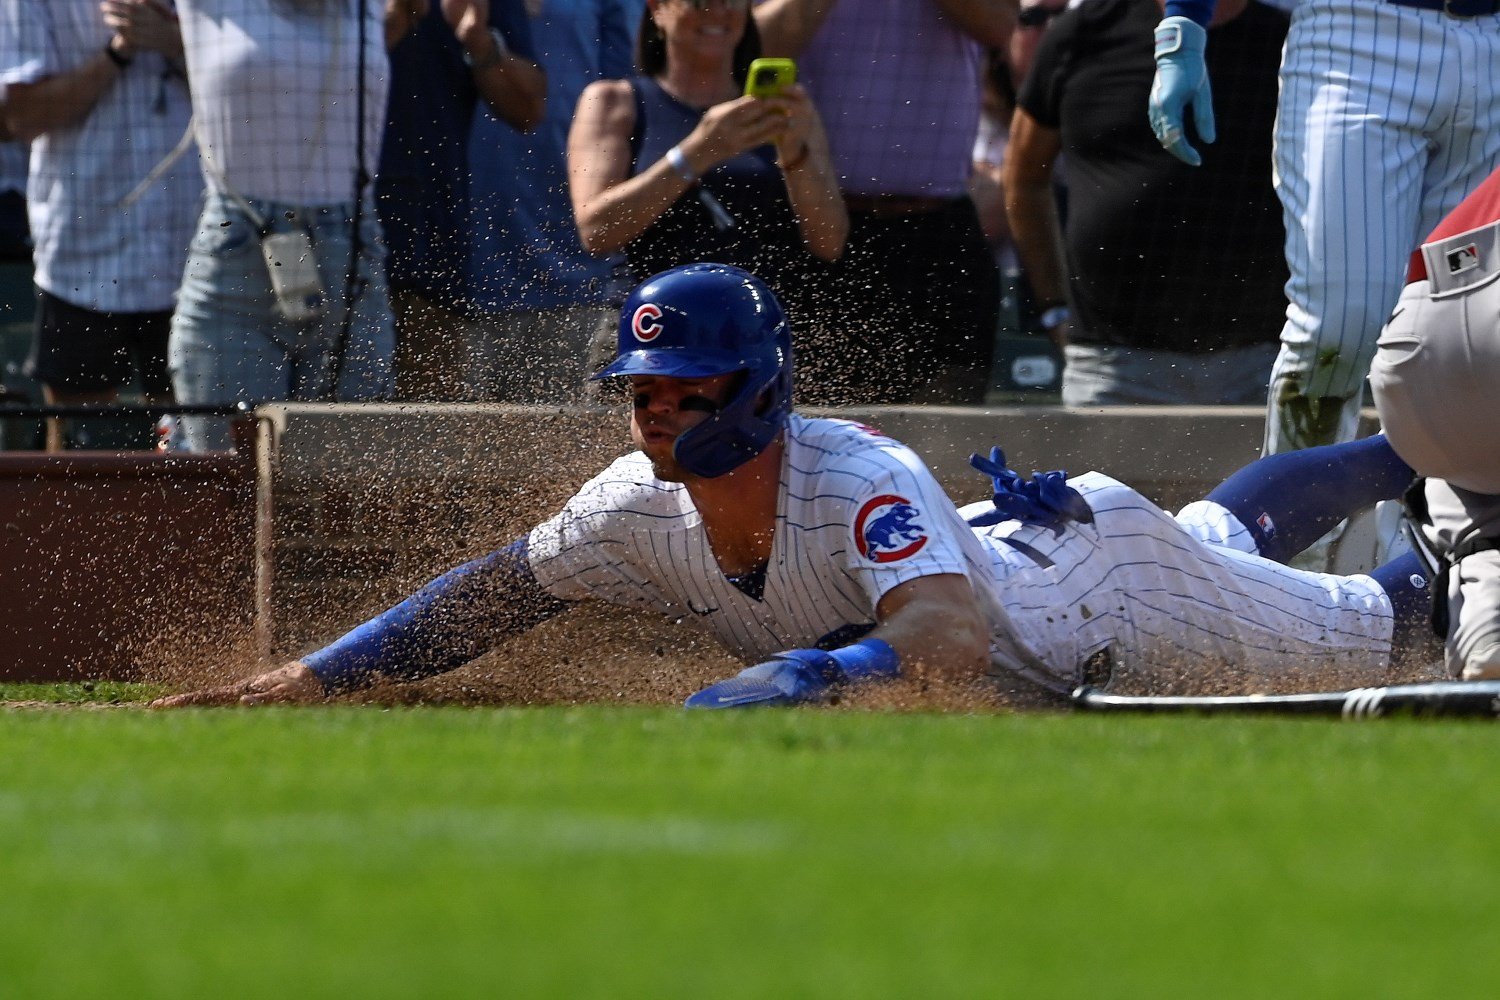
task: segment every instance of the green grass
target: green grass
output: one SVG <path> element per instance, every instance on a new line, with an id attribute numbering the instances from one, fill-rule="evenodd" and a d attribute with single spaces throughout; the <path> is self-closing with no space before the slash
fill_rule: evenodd
<path id="1" fill-rule="evenodd" d="M 1497 728 L 1478 724 L 1066 716 L 949 717 L 796 711 L 707 716 L 647 709 L 344 709 L 251 712 L 19 711 L 0 713 L 0 996 L 523 997 L 1486 996 L 1500 969 L 1490 936 L 1500 919 L 1500 797 L 1495 787 Z"/>
<path id="2" fill-rule="evenodd" d="M 39 702 L 56 704 L 143 704 L 167 692 L 167 688 L 162 685 L 109 681 L 81 681 L 61 683 L 34 683 L 0 682 L 0 702 Z"/>

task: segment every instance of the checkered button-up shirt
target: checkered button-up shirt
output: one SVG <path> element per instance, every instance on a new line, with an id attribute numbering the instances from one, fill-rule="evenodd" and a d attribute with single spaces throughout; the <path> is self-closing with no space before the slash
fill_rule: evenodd
<path id="1" fill-rule="evenodd" d="M 32 144 L 28 185 L 29 217 L 35 245 L 35 282 L 46 291 L 79 307 L 109 312 L 161 311 L 172 308 L 198 209 L 202 184 L 195 153 L 191 148 L 132 202 L 129 197 L 178 144 L 189 126 L 190 106 L 186 83 L 157 53 L 141 52 L 121 73 L 81 123 L 47 132 Z M 75 70 L 102 50 L 112 34 L 102 21 L 97 0 L 0 0 L 0 87 L 33 82 Z"/>

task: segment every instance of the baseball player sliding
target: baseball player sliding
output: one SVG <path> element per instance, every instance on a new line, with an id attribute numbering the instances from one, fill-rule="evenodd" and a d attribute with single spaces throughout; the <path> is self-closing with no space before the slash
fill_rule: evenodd
<path id="1" fill-rule="evenodd" d="M 1500 211 L 1500 173 L 1499 169 L 1432 232 L 1410 261 L 1407 285 L 1379 341 L 1370 377 L 1382 422 L 1395 450 L 1427 478 L 1422 490 L 1410 495 L 1440 566 L 1434 598 L 1449 671 L 1465 679 L 1500 679 L 1500 391 Z"/>
<path id="2" fill-rule="evenodd" d="M 1321 667 L 1380 672 L 1428 607 L 1426 583 L 1412 554 L 1370 576 L 1333 577 L 1297 571 L 1278 564 L 1355 507 L 1400 494 L 1414 476 L 1382 438 L 1265 459 L 1238 474 L 1174 520 L 1129 487 L 1095 472 L 1068 481 L 1060 471 L 1024 480 L 1008 470 L 998 449 L 975 463 L 994 480 L 994 499 L 957 510 L 913 451 L 868 427 L 842 420 L 808 418 L 792 413 L 791 335 L 780 306 L 767 286 L 744 270 L 696 263 L 655 275 L 632 292 L 621 311 L 618 355 L 599 377 L 628 379 L 635 397 L 630 430 L 639 450 L 618 460 L 587 484 L 554 516 L 505 548 L 451 570 L 388 611 L 303 659 L 241 683 L 164 699 L 159 706 L 314 700 L 380 677 L 415 678 L 455 668 L 579 600 L 592 599 L 696 620 L 722 644 L 754 667 L 687 700 L 693 708 L 816 700 L 831 686 L 924 671 L 963 677 L 997 668 L 1056 691 L 1170 669 L 1175 677 L 1210 671 L 1256 679 Z"/>
<path id="3" fill-rule="evenodd" d="M 1500 0 L 1298 0 L 1283 53 L 1274 163 L 1287 234 L 1288 312 L 1270 385 L 1265 453 L 1270 454 L 1354 437 L 1363 386 L 1380 328 L 1397 300 L 1409 249 L 1500 163 Z M 1184 128 L 1189 112 L 1201 142 L 1215 139 L 1212 103 L 1204 63 L 1205 32 L 1217 0 L 1166 0 L 1165 17 L 1156 30 L 1157 73 L 1148 110 L 1154 133 L 1167 149 L 1192 165 L 1200 162 Z"/>

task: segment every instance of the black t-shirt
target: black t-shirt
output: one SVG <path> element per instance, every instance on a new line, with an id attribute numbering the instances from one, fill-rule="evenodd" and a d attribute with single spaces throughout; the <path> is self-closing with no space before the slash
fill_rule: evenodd
<path id="1" fill-rule="evenodd" d="M 1154 75 L 1153 30 L 1163 15 L 1155 0 L 1089 0 L 1059 16 L 1044 36 L 1018 104 L 1043 126 L 1060 129 L 1068 190 L 1064 240 L 1076 318 L 1074 337 L 1078 342 L 1194 352 L 1275 341 L 1284 320 L 1286 269 L 1281 211 L 1272 186 L 1272 138 L 1280 52 L 1289 22 L 1285 14 L 1253 1 L 1238 18 L 1209 32 L 1207 62 L 1219 138 L 1213 145 L 1202 144 L 1189 123 L 1189 139 L 1204 157 L 1201 167 L 1187 167 L 1160 147 L 1147 119 L 1148 96 Z"/>
<path id="2" fill-rule="evenodd" d="M 464 308 L 463 282 L 471 223 L 469 216 L 469 134 L 479 95 L 471 70 L 464 61 L 462 47 L 437 3 L 432 3 L 427 13 L 390 52 L 388 119 L 375 186 L 378 213 L 389 252 L 387 274 L 392 287 L 415 291 L 450 309 Z M 488 23 L 502 33 L 510 50 L 526 59 L 535 59 L 528 18 L 521 0 L 490 0 Z"/>

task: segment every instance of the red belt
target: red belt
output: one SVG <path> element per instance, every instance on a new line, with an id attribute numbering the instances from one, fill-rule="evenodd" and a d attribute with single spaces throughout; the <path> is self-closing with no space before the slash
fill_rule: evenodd
<path id="1" fill-rule="evenodd" d="M 1407 284 L 1423 280 L 1427 280 L 1428 276 L 1425 259 L 1419 248 L 1410 257 L 1406 279 Z"/>

